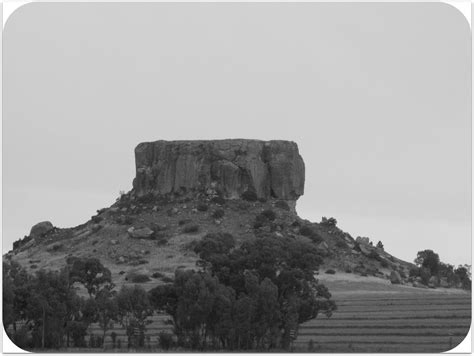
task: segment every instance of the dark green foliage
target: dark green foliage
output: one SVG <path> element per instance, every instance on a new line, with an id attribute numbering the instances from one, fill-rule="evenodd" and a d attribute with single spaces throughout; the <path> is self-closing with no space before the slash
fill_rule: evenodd
<path id="1" fill-rule="evenodd" d="M 329 269 L 324 272 L 327 274 L 335 274 L 336 272 L 336 271 L 332 269 Z"/>
<path id="2" fill-rule="evenodd" d="M 376 246 L 378 248 L 382 249 L 383 251 L 384 247 L 383 243 L 380 241 L 379 240 Z"/>
<path id="3" fill-rule="evenodd" d="M 145 283 L 151 280 L 148 275 L 144 274 L 134 273 L 128 276 L 128 277 L 131 282 L 136 283 Z"/>
<path id="4" fill-rule="evenodd" d="M 156 199 L 153 193 L 151 193 L 151 192 L 139 197 L 137 197 L 137 202 L 143 204 L 150 204 L 154 202 L 155 202 Z"/>
<path id="5" fill-rule="evenodd" d="M 313 235 L 314 234 L 314 230 L 309 226 L 305 225 L 300 228 L 299 233 L 300 235 L 308 237 Z"/>
<path id="6" fill-rule="evenodd" d="M 275 207 L 281 209 L 288 211 L 290 210 L 290 208 L 287 202 L 283 200 L 279 200 L 275 202 Z"/>
<path id="7" fill-rule="evenodd" d="M 187 224 L 191 222 L 193 222 L 189 219 L 183 219 L 179 221 L 178 224 L 180 226 Z"/>
<path id="8" fill-rule="evenodd" d="M 270 221 L 274 221 L 276 219 L 276 215 L 274 211 L 270 209 L 266 209 L 268 210 L 264 210 L 261 214 L 262 215 L 268 220 Z"/>
<path id="9" fill-rule="evenodd" d="M 289 238 L 278 238 L 263 236 L 257 239 L 245 242 L 236 249 L 231 234 L 208 234 L 196 245 L 195 250 L 201 258 L 200 265 L 206 269 L 202 272 L 177 270 L 173 284 L 156 287 L 150 291 L 150 298 L 155 307 L 172 316 L 174 328 L 178 341 L 178 345 L 196 350 L 215 349 L 235 350 L 283 348 L 289 348 L 291 336 L 297 328 L 298 324 L 316 317 L 320 311 L 330 316 L 335 306 L 326 287 L 317 283 L 313 275 L 322 259 L 317 253 L 313 244 L 294 240 Z"/>
<path id="10" fill-rule="evenodd" d="M 208 205 L 204 203 L 198 203 L 196 207 L 197 210 L 203 212 L 207 211 L 208 209 Z"/>
<path id="11" fill-rule="evenodd" d="M 68 267 L 71 282 L 78 282 L 84 285 L 90 296 L 95 295 L 102 286 L 112 286 L 111 278 L 111 274 L 109 270 L 103 266 L 99 260 L 94 258 L 84 258 L 70 257 L 66 260 Z"/>
<path id="12" fill-rule="evenodd" d="M 257 229 L 263 226 L 267 225 L 276 219 L 276 214 L 271 209 L 267 209 L 262 212 L 256 216 L 256 219 L 254 224 L 254 228 Z"/>
<path id="13" fill-rule="evenodd" d="M 91 219 L 92 222 L 96 224 L 101 223 L 99 222 L 103 221 L 103 217 L 99 216 L 95 215 L 97 216 L 92 216 Z"/>
<path id="14" fill-rule="evenodd" d="M 222 209 L 218 209 L 216 210 L 212 213 L 212 217 L 215 219 L 220 219 L 224 217 L 225 213 L 226 212 Z"/>
<path id="15" fill-rule="evenodd" d="M 163 282 L 167 283 L 171 283 L 175 280 L 174 279 L 170 277 L 165 276 L 161 278 Z"/>
<path id="16" fill-rule="evenodd" d="M 133 288 L 126 287 L 122 287 L 117 296 L 118 315 L 118 319 L 122 326 L 126 329 L 129 345 L 136 347 L 144 344 L 144 334 L 146 327 L 150 322 L 149 317 L 153 315 L 153 309 L 150 304 L 148 296 L 144 289 L 138 286 L 134 286 Z M 138 338 L 134 332 L 135 328 L 139 330 Z"/>
<path id="17" fill-rule="evenodd" d="M 183 232 L 186 233 L 195 233 L 199 231 L 199 225 L 195 224 L 190 224 L 192 225 L 188 225 L 183 228 Z"/>
<path id="18" fill-rule="evenodd" d="M 162 273 L 158 272 L 154 272 L 152 275 L 153 278 L 163 278 L 164 276 Z"/>
<path id="19" fill-rule="evenodd" d="M 160 332 L 158 336 L 159 340 L 159 344 L 160 348 L 166 351 L 173 347 L 174 343 L 172 334 L 165 332 Z"/>
<path id="20" fill-rule="evenodd" d="M 346 242 L 342 239 L 337 239 L 336 242 L 336 247 L 341 248 L 339 249 L 344 249 L 348 248 L 348 246 Z"/>
<path id="21" fill-rule="evenodd" d="M 337 225 L 337 221 L 336 219 L 332 217 L 328 219 L 329 218 L 323 217 L 322 216 L 322 220 L 320 224 L 327 227 L 335 227 Z"/>
<path id="22" fill-rule="evenodd" d="M 256 202 L 258 199 L 256 192 L 251 190 L 246 190 L 241 196 L 242 199 L 246 201 L 252 202 Z"/>
<path id="23" fill-rule="evenodd" d="M 388 262 L 387 261 L 383 259 L 383 260 L 380 261 L 381 265 L 381 267 L 386 268 L 390 267 L 389 266 Z"/>
<path id="24" fill-rule="evenodd" d="M 431 275 L 435 275 L 438 273 L 440 262 L 439 255 L 435 253 L 431 250 L 425 250 L 423 251 L 419 251 L 417 255 L 417 257 L 414 261 L 417 266 L 428 268 L 431 274 Z"/>
<path id="25" fill-rule="evenodd" d="M 230 251 L 235 245 L 235 241 L 232 235 L 228 233 L 209 233 L 203 237 L 201 241 L 198 241 L 194 247 L 194 252 L 197 253 L 202 260 L 212 261 L 217 258 L 230 252 Z"/>
<path id="26" fill-rule="evenodd" d="M 226 201 L 223 197 L 219 196 L 212 198 L 211 201 L 212 203 L 220 205 L 225 205 Z"/>

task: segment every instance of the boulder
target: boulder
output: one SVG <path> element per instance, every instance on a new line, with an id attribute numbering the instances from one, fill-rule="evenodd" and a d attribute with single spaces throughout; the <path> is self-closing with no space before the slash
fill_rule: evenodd
<path id="1" fill-rule="evenodd" d="M 142 239 L 150 239 L 154 233 L 154 231 L 147 227 L 136 229 L 133 227 L 132 227 L 127 230 L 127 231 L 129 235 L 131 238 Z"/>
<path id="2" fill-rule="evenodd" d="M 157 194 L 178 193 L 196 190 L 203 192 L 209 190 L 220 192 L 224 198 L 233 199 L 240 198 L 245 192 L 254 192 L 259 199 L 275 198 L 290 201 L 295 201 L 304 193 L 304 178 L 305 168 L 296 143 L 287 141 L 269 141 L 234 139 L 225 140 L 197 141 L 161 141 L 142 143 L 135 148 L 136 174 L 133 184 L 135 193 L 140 196 L 150 193 Z"/>
<path id="3" fill-rule="evenodd" d="M 365 256 L 369 256 L 371 251 L 371 250 L 367 245 L 361 244 L 359 246 L 360 250 Z"/>
<path id="4" fill-rule="evenodd" d="M 43 222 L 38 223 L 32 227 L 30 232 L 30 236 L 35 237 L 40 237 L 54 229 L 54 227 L 51 222 L 47 221 L 43 221 Z"/>
<path id="5" fill-rule="evenodd" d="M 391 283 L 394 284 L 400 284 L 402 283 L 402 279 L 400 275 L 397 271 L 391 271 L 390 278 Z"/>

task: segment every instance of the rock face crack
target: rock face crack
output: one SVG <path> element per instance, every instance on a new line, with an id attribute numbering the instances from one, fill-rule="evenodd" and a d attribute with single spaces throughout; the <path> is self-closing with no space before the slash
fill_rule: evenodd
<path id="1" fill-rule="evenodd" d="M 305 167 L 296 143 L 288 141 L 269 141 L 234 139 L 228 140 L 194 141 L 158 141 L 139 144 L 135 149 L 136 171 L 136 176 L 134 180 L 134 190 L 138 197 L 149 193 L 158 194 L 164 194 L 183 191 L 205 190 L 211 187 L 216 188 L 225 198 L 240 198 L 243 193 L 250 190 L 256 193 L 257 197 L 262 199 L 275 198 L 286 200 L 297 200 L 304 192 Z"/>

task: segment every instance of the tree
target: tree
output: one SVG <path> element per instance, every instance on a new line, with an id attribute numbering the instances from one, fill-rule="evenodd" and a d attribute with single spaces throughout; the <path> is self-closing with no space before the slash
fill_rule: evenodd
<path id="1" fill-rule="evenodd" d="M 129 342 L 129 346 L 143 346 L 144 342 L 144 333 L 147 325 L 151 322 L 147 319 L 153 315 L 153 310 L 146 292 L 143 288 L 135 285 L 133 288 L 127 287 L 122 287 L 117 296 L 118 318 L 122 326 L 126 329 Z M 136 330 L 139 334 L 139 339 L 136 341 L 135 335 Z"/>
<path id="2" fill-rule="evenodd" d="M 105 341 L 106 333 L 109 330 L 113 327 L 113 322 L 119 320 L 119 311 L 116 296 L 116 292 L 112 291 L 108 288 L 103 288 L 96 294 L 95 298 L 91 298 L 85 302 L 84 315 L 89 322 L 97 322 L 102 330 L 102 340 Z M 103 345 L 105 348 L 105 343 Z"/>
<path id="3" fill-rule="evenodd" d="M 114 288 L 111 279 L 111 271 L 104 267 L 98 259 L 92 258 L 83 258 L 71 257 L 67 259 L 67 267 L 69 271 L 69 276 L 72 283 L 78 282 L 84 285 L 90 297 L 94 295 L 103 287 Z"/>
<path id="4" fill-rule="evenodd" d="M 418 252 L 417 257 L 414 261 L 417 266 L 422 267 L 428 268 L 432 276 L 433 275 L 437 275 L 439 270 L 440 262 L 439 255 L 435 253 L 431 250 L 423 250 L 425 251 L 420 251 Z"/>
<path id="5" fill-rule="evenodd" d="M 384 247 L 383 243 L 380 241 L 379 240 L 376 246 L 378 248 L 382 249 L 383 251 Z"/>
<path id="6" fill-rule="evenodd" d="M 245 242 L 236 249 L 230 235 L 216 234 L 207 237 L 197 244 L 195 251 L 199 254 L 204 271 L 177 271 L 173 285 L 160 286 L 150 291 L 150 297 L 154 305 L 172 316 L 175 332 L 181 345 L 200 350 L 211 347 L 215 349 L 270 349 L 276 347 L 288 348 L 291 342 L 296 337 L 299 323 L 315 318 L 320 311 L 329 316 L 336 307 L 327 288 L 314 279 L 314 271 L 322 261 L 313 244 L 286 238 L 262 235 L 254 240 Z"/>

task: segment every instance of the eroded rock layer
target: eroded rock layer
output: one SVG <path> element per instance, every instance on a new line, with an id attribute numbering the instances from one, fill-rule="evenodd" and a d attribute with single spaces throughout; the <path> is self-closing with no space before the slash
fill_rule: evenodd
<path id="1" fill-rule="evenodd" d="M 136 175 L 134 182 L 135 193 L 140 196 L 150 193 L 158 194 L 177 193 L 198 190 L 214 189 L 227 198 L 238 198 L 247 192 L 255 193 L 258 198 L 267 199 L 271 197 L 286 200 L 295 200 L 304 193 L 305 168 L 296 143 L 288 141 L 269 141 L 234 139 L 226 140 L 194 141 L 158 141 L 139 144 L 135 149 Z"/>

